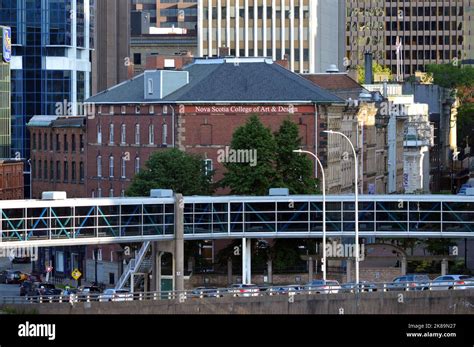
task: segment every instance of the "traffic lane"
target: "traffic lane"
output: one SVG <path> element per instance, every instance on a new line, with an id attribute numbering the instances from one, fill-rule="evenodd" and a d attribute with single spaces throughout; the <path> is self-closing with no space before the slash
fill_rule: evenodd
<path id="1" fill-rule="evenodd" d="M 20 289 L 19 284 L 0 284 L 0 297 L 16 297 L 20 296 Z"/>

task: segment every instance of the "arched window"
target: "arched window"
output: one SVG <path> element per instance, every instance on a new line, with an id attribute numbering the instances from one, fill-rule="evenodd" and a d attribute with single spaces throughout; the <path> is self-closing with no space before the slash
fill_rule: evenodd
<path id="1" fill-rule="evenodd" d="M 136 157 L 135 160 L 135 166 L 134 168 L 135 174 L 138 174 L 140 170 L 140 157 Z"/>
<path id="2" fill-rule="evenodd" d="M 112 178 L 114 177 L 114 157 L 111 155 L 109 158 L 109 177 Z"/>
<path id="3" fill-rule="evenodd" d="M 102 129 L 100 124 L 98 124 L 97 127 L 97 142 L 98 144 L 102 144 Z"/>
<path id="4" fill-rule="evenodd" d="M 141 125 L 137 124 L 135 126 L 135 144 L 138 145 L 140 144 L 140 126 Z"/>
<path id="5" fill-rule="evenodd" d="M 97 157 L 97 175 L 98 177 L 102 177 L 102 156 L 100 155 L 98 156 Z"/>
<path id="6" fill-rule="evenodd" d="M 126 124 L 122 124 L 121 127 L 121 143 L 122 145 L 126 144 Z"/>
<path id="7" fill-rule="evenodd" d="M 112 123 L 110 123 L 109 128 L 109 142 L 110 144 L 114 144 L 114 124 Z"/>
<path id="8" fill-rule="evenodd" d="M 154 145 L 154 125 L 152 124 L 150 125 L 149 126 L 149 145 Z"/>
<path id="9" fill-rule="evenodd" d="M 126 178 L 126 159 L 124 155 L 121 159 L 121 178 Z"/>

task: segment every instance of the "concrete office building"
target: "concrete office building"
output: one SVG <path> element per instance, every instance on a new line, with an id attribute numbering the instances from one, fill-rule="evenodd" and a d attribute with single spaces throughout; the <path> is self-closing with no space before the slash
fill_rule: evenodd
<path id="1" fill-rule="evenodd" d="M 150 14 L 150 24 L 159 28 L 169 28 L 173 27 L 178 28 L 184 28 L 196 32 L 197 16 L 197 6 L 198 0 L 176 0 L 172 1 L 168 0 L 132 0 L 132 11 L 147 12 Z"/>
<path id="2" fill-rule="evenodd" d="M 400 57 L 402 66 L 401 71 L 405 77 L 413 74 L 417 71 L 424 71 L 426 65 L 448 63 L 458 60 L 460 62 L 465 56 L 470 47 L 472 53 L 472 37 L 474 33 L 472 27 L 473 0 L 414 1 L 354 0 L 347 0 L 346 33 L 346 51 L 347 63 L 354 67 L 363 64 L 364 53 L 367 49 L 374 53 L 375 60 L 382 65 L 390 67 L 394 75 L 397 70 L 397 42 L 401 42 Z"/>
<path id="3" fill-rule="evenodd" d="M 464 37 L 463 62 L 465 64 L 474 65 L 474 0 L 465 0 L 466 8 L 464 12 L 464 25 L 463 23 Z"/>
<path id="4" fill-rule="evenodd" d="M 131 64 L 130 47 L 130 0 L 101 0 L 96 2 L 95 17 L 95 48 L 92 52 L 92 94 L 95 94 L 121 82 L 128 78 L 128 68 Z"/>
<path id="5" fill-rule="evenodd" d="M 198 56 L 207 56 L 230 55 L 240 57 L 270 57 L 274 60 L 281 60 L 288 57 L 290 70 L 303 73 L 324 72 L 332 64 L 336 64 L 342 70 L 344 59 L 345 13 L 343 0 L 203 0 L 198 2 Z"/>

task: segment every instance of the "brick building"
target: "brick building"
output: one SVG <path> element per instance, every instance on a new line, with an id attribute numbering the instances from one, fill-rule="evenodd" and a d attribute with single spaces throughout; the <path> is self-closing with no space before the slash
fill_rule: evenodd
<path id="1" fill-rule="evenodd" d="M 24 190 L 23 177 L 24 165 L 23 161 L 11 160 L 0 160 L 0 200 L 9 200 L 24 199 Z"/>
<path id="2" fill-rule="evenodd" d="M 344 100 L 265 58 L 230 58 L 226 59 L 200 59 L 178 71 L 153 70 L 145 73 L 90 98 L 87 102 L 95 104 L 96 116 L 87 122 L 87 162 L 92 164 L 87 165 L 86 186 L 88 196 L 120 196 L 130 184 L 130 180 L 146 161 L 152 152 L 176 147 L 188 152 L 200 154 L 216 172 L 215 179 L 219 180 L 223 176 L 222 164 L 217 161 L 218 151 L 230 145 L 233 132 L 245 123 L 250 115 L 257 114 L 266 126 L 275 132 L 285 118 L 290 117 L 299 127 L 304 147 L 317 152 L 326 164 L 327 136 L 322 132 L 329 124 L 331 129 L 339 131 L 344 118 L 354 120 L 356 109 L 344 106 Z M 341 192 L 340 160 L 328 169 L 328 180 L 333 182 L 331 193 Z M 340 141 L 334 142 L 334 149 L 340 151 Z"/>
<path id="3" fill-rule="evenodd" d="M 31 138 L 32 190 L 33 198 L 40 198 L 43 191 L 66 191 L 69 198 L 76 198 L 85 197 L 85 169 L 86 165 L 85 144 L 85 117 L 34 116 L 28 124 Z"/>

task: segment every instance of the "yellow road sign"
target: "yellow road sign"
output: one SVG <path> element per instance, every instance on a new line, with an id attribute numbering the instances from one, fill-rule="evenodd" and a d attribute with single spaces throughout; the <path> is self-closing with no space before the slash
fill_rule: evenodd
<path id="1" fill-rule="evenodd" d="M 78 280 L 82 275 L 82 274 L 78 269 L 74 269 L 76 270 L 72 271 L 71 276 L 76 280 Z"/>

